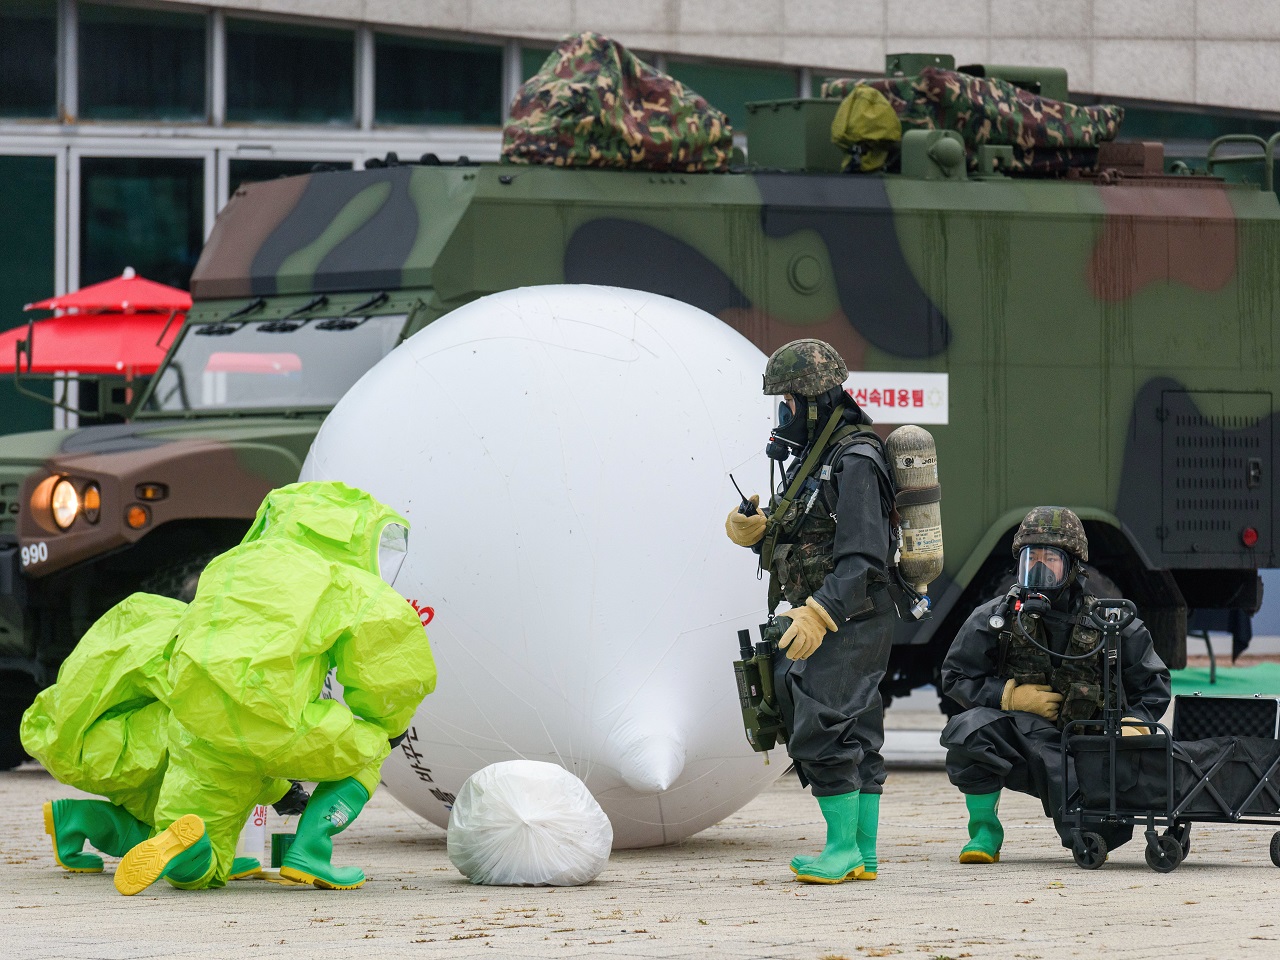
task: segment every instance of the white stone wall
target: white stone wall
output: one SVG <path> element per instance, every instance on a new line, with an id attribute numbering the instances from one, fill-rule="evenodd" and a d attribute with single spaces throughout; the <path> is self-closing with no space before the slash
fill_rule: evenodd
<path id="1" fill-rule="evenodd" d="M 598 29 L 640 50 L 872 72 L 881 69 L 886 51 L 953 52 L 959 62 L 1030 63 L 1066 66 L 1073 89 L 1113 95 L 1264 109 L 1280 109 L 1280 0 L 617 0 L 200 0 L 225 9 L 317 17 L 394 26 L 546 41 L 582 29 Z"/>

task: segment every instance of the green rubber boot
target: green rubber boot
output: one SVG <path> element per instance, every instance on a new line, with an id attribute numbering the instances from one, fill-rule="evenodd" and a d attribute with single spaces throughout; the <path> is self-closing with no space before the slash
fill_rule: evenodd
<path id="1" fill-rule="evenodd" d="M 369 799 L 367 790 L 353 777 L 341 781 L 319 784 L 307 804 L 298 824 L 295 839 L 283 859 L 280 875 L 288 879 L 326 889 L 353 889 L 362 885 L 367 878 L 359 867 L 334 867 L 331 863 L 333 850 L 332 837 L 341 832 L 355 820 Z"/>
<path id="2" fill-rule="evenodd" d="M 227 877 L 228 881 L 246 879 L 260 875 L 262 871 L 260 859 L 247 857 L 235 857 L 230 872 Z"/>
<path id="3" fill-rule="evenodd" d="M 858 880 L 876 880 L 878 867 L 877 853 L 878 825 L 881 793 L 869 794 L 864 792 L 860 797 L 856 839 L 858 848 L 863 857 L 864 871 L 856 876 Z"/>
<path id="4" fill-rule="evenodd" d="M 129 897 L 144 890 L 163 877 L 177 884 L 188 885 L 197 884 L 213 871 L 212 849 L 203 820 L 195 814 L 188 814 L 181 817 L 155 836 L 136 845 L 128 852 L 117 867 L 114 883 L 120 893 Z"/>
<path id="5" fill-rule="evenodd" d="M 107 855 L 121 857 L 150 834 L 150 829 L 120 807 L 103 800 L 60 799 L 43 804 L 43 814 L 46 833 L 51 837 L 56 862 L 68 871 L 86 873 L 103 871 L 103 860 L 95 854 L 82 852 L 86 842 Z"/>
<path id="6" fill-rule="evenodd" d="M 859 818 L 860 792 L 854 791 L 846 794 L 817 798 L 827 826 L 826 842 L 822 853 L 817 858 L 797 857 L 791 863 L 791 868 L 801 882 L 833 884 L 856 878 L 865 872 L 864 861 L 856 840 Z"/>
<path id="7" fill-rule="evenodd" d="M 987 864 L 999 862 L 1004 833 L 998 814 L 1000 790 L 986 794 L 966 794 L 965 799 L 969 814 L 968 829 L 970 840 L 962 849 L 958 859 L 962 863 L 972 863 Z"/>

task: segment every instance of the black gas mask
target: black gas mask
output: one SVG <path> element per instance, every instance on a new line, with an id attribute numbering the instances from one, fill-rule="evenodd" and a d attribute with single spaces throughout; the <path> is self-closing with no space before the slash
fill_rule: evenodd
<path id="1" fill-rule="evenodd" d="M 787 400 L 780 400 L 778 410 L 777 418 L 765 451 L 769 458 L 782 462 L 803 449 L 809 441 L 811 429 L 809 425 L 810 401 L 806 398 L 797 395 L 792 401 L 795 406 L 794 413 Z"/>
<path id="2" fill-rule="evenodd" d="M 1024 598 L 1039 594 L 1051 602 L 1056 600 L 1075 578 L 1076 571 L 1074 558 L 1064 550 L 1055 546 L 1029 544 L 1022 547 L 1019 553 L 1017 575 L 1017 585 Z"/>

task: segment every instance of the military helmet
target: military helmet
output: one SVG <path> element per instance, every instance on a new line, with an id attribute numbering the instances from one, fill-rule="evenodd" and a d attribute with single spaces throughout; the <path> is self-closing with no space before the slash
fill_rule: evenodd
<path id="1" fill-rule="evenodd" d="M 1087 539 L 1082 523 L 1076 514 L 1068 508 L 1053 506 L 1039 506 L 1028 512 L 1014 537 L 1012 551 L 1016 559 L 1024 545 L 1044 545 L 1060 547 L 1080 561 L 1088 561 L 1088 548 Z"/>
<path id="2" fill-rule="evenodd" d="M 778 348 L 769 358 L 763 378 L 763 391 L 765 395 L 791 394 L 796 396 L 817 397 L 833 387 L 842 385 L 848 375 L 848 368 L 834 347 L 818 339 L 807 338 L 792 341 Z"/>

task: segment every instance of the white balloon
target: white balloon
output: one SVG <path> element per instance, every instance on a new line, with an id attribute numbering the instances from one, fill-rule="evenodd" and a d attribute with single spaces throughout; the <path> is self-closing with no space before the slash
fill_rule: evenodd
<path id="1" fill-rule="evenodd" d="M 780 750 L 770 766 L 745 741 L 731 662 L 738 657 L 737 629 L 754 629 L 765 617 L 765 585 L 756 579 L 756 556 L 725 538 L 724 516 L 739 501 L 728 478 L 731 471 L 747 493 L 768 491 L 763 451 L 774 405 L 759 392 L 765 355 L 728 325 L 688 304 L 648 293 L 606 287 L 562 285 L 524 288 L 493 294 L 449 313 L 396 348 L 353 387 L 326 420 L 303 467 L 302 479 L 335 479 L 363 488 L 411 519 L 409 550 L 395 587 L 423 613 L 439 671 L 438 688 L 419 708 L 409 737 L 383 767 L 383 780 L 396 798 L 430 821 L 445 827 L 453 800 L 468 777 L 487 764 L 519 758 L 558 763 L 584 782 L 613 822 L 615 849 L 674 843 L 720 820 L 752 799 L 786 767 Z"/>

